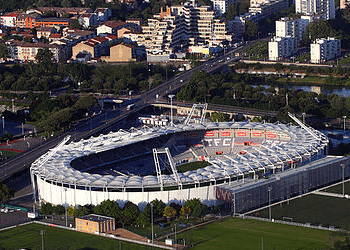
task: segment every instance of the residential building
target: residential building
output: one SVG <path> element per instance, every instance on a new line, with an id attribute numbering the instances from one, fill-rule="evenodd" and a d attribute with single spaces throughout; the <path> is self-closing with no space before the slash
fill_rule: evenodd
<path id="1" fill-rule="evenodd" d="M 125 4 L 132 8 L 137 8 L 138 6 L 137 0 L 119 0 L 120 2 Z"/>
<path id="2" fill-rule="evenodd" d="M 334 58 L 340 56 L 341 52 L 341 41 L 340 39 L 330 38 L 319 38 L 321 39 L 317 39 L 312 43 L 310 45 L 310 54 L 311 58 L 310 62 L 313 63 L 322 63 Z"/>
<path id="3" fill-rule="evenodd" d="M 349 8 L 350 1 L 348 0 L 340 0 L 340 9 L 344 9 Z"/>
<path id="4" fill-rule="evenodd" d="M 230 24 L 216 17 L 215 11 L 208 6 L 199 6 L 195 4 L 188 3 L 184 5 L 162 8 L 160 14 L 156 15 L 152 18 L 148 20 L 148 25 L 142 27 L 143 35 L 139 36 L 138 43 L 140 45 L 144 45 L 148 53 L 159 54 L 169 54 L 180 51 L 187 50 L 188 46 L 195 45 L 202 45 L 206 44 L 210 46 L 218 45 L 225 40 L 232 41 L 232 33 L 228 33 Z"/>
<path id="5" fill-rule="evenodd" d="M 129 44 L 118 44 L 111 47 L 110 48 L 110 56 L 102 57 L 101 60 L 103 60 L 107 62 L 123 62 L 136 61 L 136 46 Z"/>
<path id="6" fill-rule="evenodd" d="M 125 22 L 112 20 L 111 21 L 107 21 L 107 22 L 103 24 L 98 27 L 97 26 L 96 32 L 97 30 L 97 35 L 104 34 L 110 34 L 117 35 L 117 31 L 122 28 L 128 26 Z"/>
<path id="7" fill-rule="evenodd" d="M 96 13 L 85 13 L 81 15 L 80 14 L 78 21 L 79 19 L 79 24 L 83 26 L 85 29 L 89 28 L 93 26 L 97 26 L 98 24 L 98 18 Z"/>
<path id="8" fill-rule="evenodd" d="M 287 0 L 276 0 L 278 1 L 268 0 L 270 1 L 266 1 L 263 3 L 256 3 L 250 6 L 249 11 L 249 13 L 254 14 L 255 14 L 255 16 L 254 21 L 258 21 L 272 16 L 274 14 L 288 8 L 289 6 L 289 1 Z"/>
<path id="9" fill-rule="evenodd" d="M 50 35 L 54 33 L 57 33 L 57 30 L 53 27 L 37 27 L 36 30 L 37 34 L 37 38 L 39 39 L 45 37 L 43 38 L 49 39 Z"/>
<path id="10" fill-rule="evenodd" d="M 87 215 L 80 217 L 75 218 L 76 231 L 77 230 L 78 231 L 90 233 L 104 233 L 109 232 L 115 230 L 115 219 L 111 217 L 103 216 L 102 215 L 90 214 L 91 215 Z"/>
<path id="11" fill-rule="evenodd" d="M 16 23 L 16 27 L 21 28 L 26 28 L 33 29 L 35 26 L 36 21 L 42 17 L 39 14 L 35 13 L 28 14 L 22 13 L 17 16 Z"/>
<path id="12" fill-rule="evenodd" d="M 66 14 L 76 15 L 80 15 L 86 13 L 92 13 L 93 11 L 93 10 L 89 8 L 77 7 L 38 7 L 37 10 L 39 14 L 42 14 L 46 12 L 54 12 L 60 17 L 61 17 Z"/>
<path id="13" fill-rule="evenodd" d="M 321 14 L 322 15 L 324 20 L 333 19 L 335 18 L 335 0 L 295 0 L 295 3 L 296 13 L 299 13 L 305 15 Z"/>
<path id="14" fill-rule="evenodd" d="M 136 18 L 130 18 L 128 19 L 124 22 L 129 23 L 135 24 L 140 27 L 141 27 L 142 23 L 142 19 Z"/>
<path id="15" fill-rule="evenodd" d="M 38 19 L 35 23 L 35 27 L 56 27 L 54 26 L 61 27 L 68 27 L 69 25 L 70 19 L 66 18 L 55 18 L 51 17 L 49 18 L 44 18 Z"/>
<path id="16" fill-rule="evenodd" d="M 79 41 L 87 40 L 94 37 L 95 36 L 95 32 L 94 31 L 75 29 L 71 29 L 67 27 L 62 30 L 62 36 L 67 38 L 72 39 Z"/>
<path id="17" fill-rule="evenodd" d="M 63 46 L 52 44 L 41 43 L 39 42 L 35 43 L 31 43 L 22 41 L 11 40 L 6 42 L 10 57 L 15 60 L 19 60 L 25 62 L 32 61 L 36 61 L 35 57 L 40 49 L 44 49 L 47 48 L 52 52 L 53 56 L 53 61 L 56 62 L 64 61 L 67 59 L 67 55 L 64 53 Z"/>
<path id="18" fill-rule="evenodd" d="M 302 40 L 304 35 L 305 35 L 306 29 L 309 24 L 309 19 L 303 18 L 303 17 L 296 19 L 285 17 L 284 17 L 279 20 L 276 21 L 276 37 L 285 37 L 289 36 L 294 37 L 296 38 L 297 42 Z"/>
<path id="19" fill-rule="evenodd" d="M 16 24 L 17 16 L 20 14 L 16 13 L 9 13 L 7 14 L 6 14 L 2 16 L 1 17 L 1 26 L 8 27 L 16 27 Z"/>
<path id="20" fill-rule="evenodd" d="M 106 8 L 99 8 L 95 10 L 95 12 L 97 16 L 97 20 L 99 23 L 108 21 L 112 15 L 112 11 L 110 9 Z"/>
<path id="21" fill-rule="evenodd" d="M 276 61 L 289 57 L 296 53 L 297 49 L 297 43 L 295 38 L 290 36 L 285 36 L 287 37 L 274 37 L 268 44 L 269 60 Z"/>
<path id="22" fill-rule="evenodd" d="M 228 6 L 228 0 L 212 0 L 213 5 L 213 9 L 219 13 L 220 15 L 224 15 L 222 14 L 226 13 Z"/>
<path id="23" fill-rule="evenodd" d="M 100 37 L 96 37 L 86 40 L 87 41 L 82 41 L 78 43 L 74 46 L 72 48 L 72 58 L 75 60 L 78 54 L 87 54 L 92 58 L 99 58 L 104 55 L 106 56 L 109 55 L 109 44 L 110 40 L 104 37 L 98 36 Z"/>

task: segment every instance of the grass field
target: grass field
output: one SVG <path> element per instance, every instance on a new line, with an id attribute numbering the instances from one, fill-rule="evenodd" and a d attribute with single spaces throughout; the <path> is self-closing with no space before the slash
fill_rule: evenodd
<path id="1" fill-rule="evenodd" d="M 249 249 L 262 249 L 262 241 L 263 243 L 263 249 L 329 249 L 335 240 L 339 240 L 341 237 L 339 234 L 326 231 L 312 229 L 259 221 L 236 219 L 231 218 L 222 222 L 209 224 L 205 226 L 182 233 L 177 235 L 177 239 L 186 238 L 186 242 L 194 245 L 193 249 L 198 249 L 202 250 L 211 249 L 237 249 L 242 250 Z"/>
<path id="2" fill-rule="evenodd" d="M 271 212 L 272 218 L 282 220 L 304 223 L 310 223 L 314 225 L 333 226 L 339 228 L 344 228 L 348 229 L 350 224 L 350 215 L 349 210 L 350 204 L 350 200 L 320 195 L 311 194 L 297 199 L 292 200 L 288 203 L 286 202 L 281 205 L 276 205 L 271 208 Z M 267 218 L 269 217 L 268 213 L 268 209 L 263 209 L 258 212 L 258 214 L 253 214 L 251 215 Z"/>
<path id="3" fill-rule="evenodd" d="M 41 238 L 40 231 L 45 229 L 44 238 L 44 246 L 46 250 L 59 249 L 66 250 L 70 249 L 88 250 L 99 249 L 103 250 L 116 249 L 153 249 L 147 246 L 134 244 L 116 240 L 83 233 L 52 227 L 34 224 L 27 225 L 7 230 L 0 232 L 0 249 L 19 249 L 23 248 L 32 250 L 37 249 L 41 249 Z"/>
<path id="4" fill-rule="evenodd" d="M 206 167 L 206 166 L 211 165 L 209 162 L 203 161 L 198 161 L 196 162 L 192 162 L 180 165 L 181 166 L 177 166 L 177 170 L 180 174 L 181 173 L 188 171 L 191 171 Z"/>
<path id="5" fill-rule="evenodd" d="M 335 186 L 323 189 L 322 191 L 327 192 L 333 193 L 342 194 L 342 184 L 337 184 L 339 185 L 335 185 Z M 344 188 L 345 194 L 349 194 L 350 196 L 350 181 L 344 183 Z"/>

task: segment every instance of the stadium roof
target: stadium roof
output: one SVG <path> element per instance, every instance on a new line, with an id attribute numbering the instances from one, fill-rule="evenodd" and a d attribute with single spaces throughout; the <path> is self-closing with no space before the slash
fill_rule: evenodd
<path id="1" fill-rule="evenodd" d="M 217 159 L 213 156 L 211 160 L 212 165 L 199 169 L 178 174 L 181 183 L 177 182 L 175 176 L 171 175 L 162 175 L 162 182 L 164 186 L 174 186 L 212 181 L 220 179 L 235 177 L 260 170 L 280 168 L 283 167 L 283 162 L 291 161 L 294 159 L 311 159 L 311 156 L 320 154 L 328 144 L 328 140 L 323 134 L 316 130 L 312 130 L 313 134 L 302 128 L 294 125 L 246 122 L 225 122 L 219 123 L 194 124 L 159 127 L 144 127 L 140 129 L 131 128 L 129 131 L 121 130 L 104 135 L 70 143 L 51 150 L 39 158 L 32 164 L 31 171 L 39 177 L 48 181 L 53 181 L 68 185 L 85 186 L 107 188 L 132 188 L 159 187 L 160 184 L 157 176 L 150 175 L 142 176 L 121 176 L 93 174 L 80 171 L 71 166 L 71 161 L 77 158 L 117 148 L 164 135 L 187 131 L 229 129 L 243 129 L 257 131 L 273 131 L 274 133 L 287 136 L 291 140 L 278 144 L 264 144 L 254 147 L 250 147 L 245 155 L 230 155 L 225 159 Z"/>

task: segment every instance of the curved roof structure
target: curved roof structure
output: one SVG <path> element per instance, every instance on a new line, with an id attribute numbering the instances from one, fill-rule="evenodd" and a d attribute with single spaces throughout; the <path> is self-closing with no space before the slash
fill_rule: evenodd
<path id="1" fill-rule="evenodd" d="M 31 166 L 31 170 L 38 178 L 66 185 L 73 185 L 85 187 L 108 188 L 136 188 L 159 187 L 160 183 L 157 176 L 149 175 L 143 176 L 129 175 L 121 175 L 117 176 L 111 175 L 92 174 L 80 171 L 71 166 L 71 162 L 75 159 L 132 144 L 137 142 L 144 141 L 164 135 L 195 131 L 235 130 L 258 131 L 265 133 L 273 132 L 286 138 L 283 142 L 279 141 L 273 142 L 266 140 L 260 145 L 246 149 L 244 155 L 239 154 L 223 156 L 219 158 L 214 156 L 210 157 L 211 166 L 178 174 L 178 179 L 173 175 L 162 175 L 162 186 L 174 186 L 207 182 L 236 177 L 251 173 L 284 167 L 286 163 L 295 160 L 303 161 L 324 152 L 329 140 L 320 132 L 312 129 L 312 133 L 298 126 L 275 123 L 277 124 L 246 122 L 224 122 L 222 123 L 214 123 L 186 125 L 182 125 L 136 129 L 132 128 L 128 131 L 122 130 L 76 142 L 72 142 L 67 145 L 61 145 L 38 158 Z"/>

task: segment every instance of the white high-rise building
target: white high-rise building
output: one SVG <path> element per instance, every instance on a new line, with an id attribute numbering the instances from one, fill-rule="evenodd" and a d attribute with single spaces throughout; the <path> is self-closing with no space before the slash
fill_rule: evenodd
<path id="1" fill-rule="evenodd" d="M 295 4 L 296 12 L 304 15 L 323 14 L 323 18 L 326 20 L 335 18 L 335 1 L 333 0 L 295 0 Z"/>
<path id="2" fill-rule="evenodd" d="M 340 39 L 330 38 L 320 38 L 322 39 L 317 39 L 312 43 L 310 45 L 310 52 L 311 58 L 310 62 L 313 63 L 322 63 L 328 60 L 338 57 L 341 53 L 341 43 Z"/>
<path id="3" fill-rule="evenodd" d="M 284 17 L 277 21 L 276 22 L 276 37 L 286 37 L 288 36 L 295 37 L 297 41 L 301 41 L 302 40 L 309 22 L 309 20 L 301 18 L 297 19 L 291 19 L 287 17 Z"/>
<path id="4" fill-rule="evenodd" d="M 297 43 L 295 38 L 290 36 L 285 36 L 287 37 L 275 37 L 269 42 L 268 47 L 269 56 L 269 60 L 276 61 L 289 57 L 296 53 L 297 49 Z"/>

